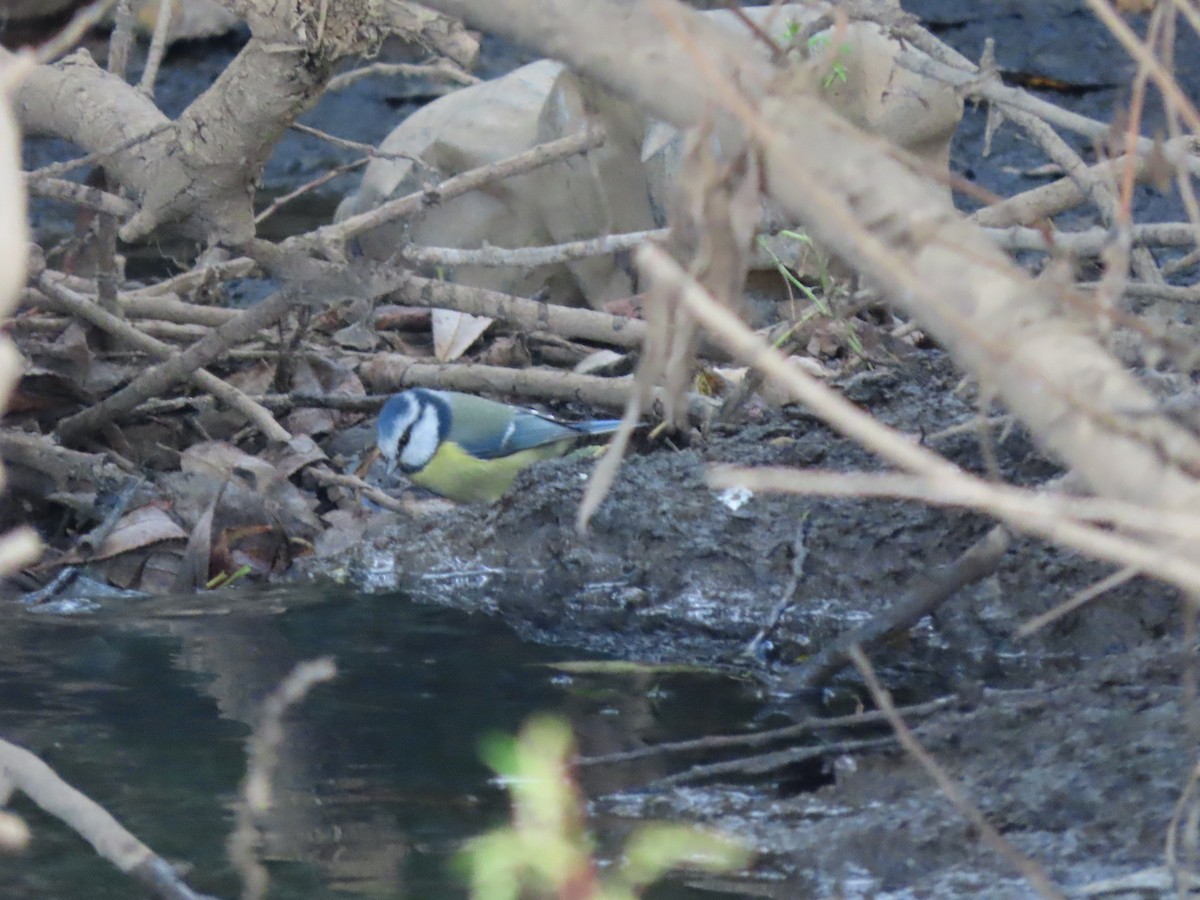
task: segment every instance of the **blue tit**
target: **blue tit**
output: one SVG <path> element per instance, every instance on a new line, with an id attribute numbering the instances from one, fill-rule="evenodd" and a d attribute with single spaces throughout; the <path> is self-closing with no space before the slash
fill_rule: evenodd
<path id="1" fill-rule="evenodd" d="M 520 470 L 537 461 L 561 456 L 581 437 L 611 433 L 619 426 L 621 420 L 593 420 L 567 424 L 530 410 L 457 392 L 415 388 L 393 395 L 381 409 L 377 427 L 377 445 L 390 473 L 398 466 L 416 484 L 457 502 L 493 502 L 505 493 Z"/>

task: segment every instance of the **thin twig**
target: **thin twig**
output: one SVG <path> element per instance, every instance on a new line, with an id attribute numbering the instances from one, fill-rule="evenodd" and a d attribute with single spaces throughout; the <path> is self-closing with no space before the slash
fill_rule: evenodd
<path id="1" fill-rule="evenodd" d="M 326 86 L 326 93 L 342 90 L 354 83 L 369 77 L 385 77 L 398 76 L 415 78 L 446 79 L 463 86 L 479 84 L 482 80 L 455 66 L 447 60 L 443 59 L 430 64 L 382 63 L 369 64 L 340 74 L 330 79 Z"/>
<path id="2" fill-rule="evenodd" d="M 311 466 L 308 470 L 322 485 L 344 487 L 361 494 L 383 508 L 392 511 L 403 511 L 407 508 L 404 503 L 388 494 L 383 490 L 369 484 L 355 474 L 337 473 L 325 465 Z"/>
<path id="3" fill-rule="evenodd" d="M 412 162 L 418 166 L 428 169 L 430 167 L 418 156 L 410 153 L 398 151 L 385 151 L 374 145 L 339 137 L 317 128 L 294 121 L 289 127 L 298 132 L 316 137 L 332 145 L 361 152 L 370 159 L 401 160 Z"/>
<path id="4" fill-rule="evenodd" d="M 1144 43 L 1106 0 L 1085 0 L 1088 6 L 1139 65 L 1145 67 L 1159 89 L 1179 113 L 1193 133 L 1200 133 L 1200 113 L 1182 90 L 1172 75 L 1155 56 L 1153 50 Z"/>
<path id="5" fill-rule="evenodd" d="M 173 360 L 180 354 L 177 349 L 139 331 L 127 322 L 108 313 L 96 304 L 57 283 L 44 272 L 37 285 L 43 291 L 50 302 L 104 330 L 119 340 L 164 360 Z M 287 441 L 292 437 L 267 410 L 250 400 L 244 393 L 198 366 L 188 375 L 196 384 L 243 414 L 270 440 Z"/>
<path id="6" fill-rule="evenodd" d="M 541 144 L 506 159 L 458 174 L 427 190 L 418 191 L 385 203 L 372 210 L 348 218 L 339 223 L 323 227 L 285 242 L 285 249 L 301 249 L 340 244 L 395 219 L 410 215 L 427 206 L 443 203 L 455 197 L 494 182 L 528 172 L 569 156 L 587 152 L 603 144 L 605 137 L 604 129 L 592 128 L 584 132 Z"/>
<path id="7" fill-rule="evenodd" d="M 1047 611 L 1026 621 L 1015 632 L 1016 638 L 1026 638 L 1047 625 L 1080 608 L 1100 596 L 1131 580 L 1141 573 L 1137 568 L 1125 567 L 1114 572 L 1075 594 L 1067 600 Z"/>
<path id="8" fill-rule="evenodd" d="M 745 777 L 766 775 L 811 759 L 840 756 L 846 754 L 887 748 L 895 745 L 897 739 L 891 735 L 880 738 L 856 739 L 804 747 L 790 748 L 760 755 L 695 766 L 681 772 L 651 780 L 645 786 L 659 789 L 705 780 L 733 776 Z"/>
<path id="9" fill-rule="evenodd" d="M 255 223 L 259 224 L 276 213 L 283 205 L 317 188 L 342 175 L 361 167 L 367 163 L 368 159 L 359 159 L 331 169 L 301 185 L 292 191 L 277 198 L 267 207 L 256 215 L 254 219 Z"/>
<path id="10" fill-rule="evenodd" d="M 859 671 L 876 705 L 885 715 L 901 745 L 929 775 L 962 816 L 970 822 L 984 843 L 1013 866 L 1030 884 L 1039 895 L 1047 900 L 1065 900 L 1065 895 L 1059 890 L 1043 867 L 1037 862 L 1023 855 L 989 823 L 980 811 L 919 742 L 897 711 L 890 695 L 880 684 L 873 668 L 861 648 L 856 646 L 848 649 L 848 656 Z"/>
<path id="11" fill-rule="evenodd" d="M 644 241 L 666 237 L 670 229 L 662 229 L 609 235 L 601 237 L 538 247 L 512 248 L 488 245 L 477 249 L 466 249 L 405 244 L 398 249 L 399 257 L 412 265 L 457 267 L 462 266 L 531 268 L 593 257 L 604 256 L 631 250 Z"/>
<path id="12" fill-rule="evenodd" d="M 123 140 L 109 147 L 66 161 L 50 164 L 27 173 L 25 177 L 29 182 L 44 178 L 56 178 L 76 169 L 101 163 L 109 157 L 118 154 L 175 128 L 175 122 L 168 121 L 155 126 L 147 131 L 135 136 Z"/>
<path id="13" fill-rule="evenodd" d="M 171 349 L 171 356 L 135 378 L 131 382 L 102 401 L 71 416 L 59 423 L 59 434 L 64 441 L 69 443 L 123 417 L 144 400 L 161 395 L 178 382 L 193 375 L 232 346 L 246 340 L 284 315 L 295 300 L 290 291 L 279 291 L 220 327 L 181 352 Z"/>
<path id="14" fill-rule="evenodd" d="M 75 47 L 82 37 L 103 19 L 117 0 L 96 0 L 77 12 L 71 20 L 55 37 L 39 46 L 36 51 L 35 56 L 37 62 L 43 64 L 51 63 Z"/>
<path id="15" fill-rule="evenodd" d="M 1023 508 L 1031 517 L 1036 515 L 1055 516 L 1200 542 L 1200 514 L 1155 508 L 1103 497 L 1077 496 L 1050 490 L 1035 490 L 990 483 L 987 489 L 977 491 L 966 483 L 953 484 L 895 473 L 837 472 L 766 466 L 744 469 L 729 465 L 717 465 L 710 472 L 709 483 L 717 488 L 744 487 L 754 491 L 777 492 L 834 497 L 907 499 L 942 506 L 959 506 L 998 516 Z"/>
<path id="16" fill-rule="evenodd" d="M 790 740 L 818 731 L 879 724 L 888 721 L 882 712 L 871 710 L 860 713 L 828 718 L 811 717 L 789 726 L 748 734 L 724 735 L 712 736 L 690 740 L 663 743 L 628 751 L 578 758 L 575 763 L 582 767 L 624 763 L 657 756 L 681 753 L 706 752 L 723 749 L 756 747 L 783 740 Z M 944 697 L 902 708 L 903 713 L 911 717 L 924 717 L 943 710 L 958 702 L 957 697 Z"/>
<path id="17" fill-rule="evenodd" d="M 248 257 L 238 257 L 226 261 L 214 263 L 204 263 L 190 270 L 171 277 L 144 288 L 130 290 L 122 294 L 122 299 L 127 302 L 170 294 L 184 294 L 214 284 L 219 284 L 232 279 L 252 277 L 259 269 L 258 264 Z"/>
<path id="18" fill-rule="evenodd" d="M 175 9 L 175 0 L 159 0 L 159 5 L 157 18 L 142 74 L 137 87 L 146 97 L 153 99 L 158 71 L 165 54 L 168 36 Z"/>
<path id="19" fill-rule="evenodd" d="M 790 575 L 787 583 L 781 591 L 777 600 L 763 625 L 743 650 L 742 655 L 757 658 L 759 649 L 775 630 L 778 626 L 786 611 L 794 604 L 801 580 L 805 573 L 805 566 L 808 556 L 807 543 L 810 532 L 810 518 L 806 513 L 797 524 L 795 537 L 792 544 L 792 559 Z"/>
<path id="20" fill-rule="evenodd" d="M 97 263 L 96 269 L 97 301 L 102 309 L 117 317 L 123 315 L 118 300 L 118 293 L 124 273 L 118 269 L 117 250 L 117 238 L 118 224 L 115 217 L 102 212 L 97 218 L 96 229 Z M 107 69 L 109 73 L 124 81 L 133 37 L 133 19 L 132 0 L 118 0 L 114 14 L 114 26 L 110 36 Z M 119 195 L 121 190 L 119 182 L 105 170 L 101 180 L 109 194 Z"/>
<path id="21" fill-rule="evenodd" d="M 127 219 L 137 211 L 138 205 L 134 202 L 96 187 L 60 179 L 48 178 L 27 181 L 30 195 L 64 201 L 121 219 Z"/>
<path id="22" fill-rule="evenodd" d="M 563 337 L 580 339 L 631 349 L 641 348 L 646 331 L 646 324 L 643 320 L 584 308 L 575 308 L 533 300 L 476 287 L 422 277 L 405 270 L 380 266 L 376 274 L 391 284 L 390 294 L 402 302 L 410 305 L 454 310 L 501 320 L 511 327 L 525 332 L 549 331 Z"/>

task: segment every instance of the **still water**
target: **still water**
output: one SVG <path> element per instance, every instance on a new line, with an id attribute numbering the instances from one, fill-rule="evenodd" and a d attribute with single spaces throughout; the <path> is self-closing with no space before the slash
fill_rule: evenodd
<path id="1" fill-rule="evenodd" d="M 69 617 L 24 613 L 6 623 L 0 660 L 0 735 L 37 753 L 71 783 L 96 800 L 164 858 L 189 867 L 191 887 L 222 897 L 236 897 L 241 887 L 225 856 L 247 739 L 262 699 L 298 661 L 331 654 L 340 668 L 336 681 L 320 686 L 291 715 L 276 777 L 276 806 L 265 837 L 272 898 L 363 897 L 456 898 L 466 896 L 449 863 L 461 841 L 505 821 L 506 800 L 477 756 L 479 738 L 490 731 L 513 732 L 534 711 L 554 711 L 569 717 L 587 754 L 744 727 L 755 713 L 755 700 L 735 684 L 700 676 L 568 676 L 548 664 L 578 658 L 560 650 L 523 643 L 494 620 L 411 603 L 400 595 L 346 596 L 309 588 L 151 605 Z M 34 838 L 27 853 L 0 861 L 0 898 L 128 898 L 141 892 L 65 827 L 20 797 L 13 807 L 29 821 Z M 583 788 L 592 796 L 661 774 L 644 761 L 636 771 L 587 770 Z M 676 898 L 721 896 L 675 883 L 655 894 Z"/>

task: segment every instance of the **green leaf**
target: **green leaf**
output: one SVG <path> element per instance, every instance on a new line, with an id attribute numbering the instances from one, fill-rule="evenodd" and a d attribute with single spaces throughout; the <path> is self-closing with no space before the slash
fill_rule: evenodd
<path id="1" fill-rule="evenodd" d="M 625 858 L 621 871 L 623 881 L 634 889 L 651 883 L 673 868 L 683 866 L 711 871 L 728 871 L 744 867 L 752 856 L 746 847 L 719 833 L 691 826 L 668 824 L 648 824 L 638 829 L 630 838 L 625 849 Z"/>

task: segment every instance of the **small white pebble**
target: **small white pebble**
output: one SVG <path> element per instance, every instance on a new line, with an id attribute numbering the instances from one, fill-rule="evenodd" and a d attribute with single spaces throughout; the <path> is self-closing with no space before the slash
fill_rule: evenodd
<path id="1" fill-rule="evenodd" d="M 753 493 L 747 488 L 739 486 L 725 489 L 718 496 L 719 501 L 731 511 L 737 511 L 752 499 Z"/>

